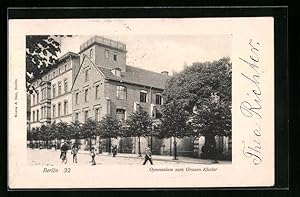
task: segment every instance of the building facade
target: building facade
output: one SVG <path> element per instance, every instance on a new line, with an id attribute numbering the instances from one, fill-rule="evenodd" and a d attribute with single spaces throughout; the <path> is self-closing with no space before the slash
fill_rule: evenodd
<path id="1" fill-rule="evenodd" d="M 72 122 L 72 98 L 71 89 L 73 82 L 73 76 L 75 76 L 74 72 L 76 72 L 74 68 L 79 67 L 79 58 L 77 54 L 69 52 L 58 59 L 58 64 L 39 79 L 32 82 L 33 86 L 35 90 L 30 96 L 30 127 L 32 128 L 39 127 L 44 124 L 48 124 L 52 122 L 57 121 Z"/>

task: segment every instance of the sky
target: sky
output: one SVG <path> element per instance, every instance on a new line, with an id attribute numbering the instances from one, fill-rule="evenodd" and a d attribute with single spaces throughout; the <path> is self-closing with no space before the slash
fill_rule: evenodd
<path id="1" fill-rule="evenodd" d="M 126 44 L 127 52 L 127 65 L 129 65 L 157 72 L 167 71 L 171 74 L 174 72 L 179 72 L 184 69 L 184 65 L 190 65 L 194 62 L 201 62 L 218 60 L 223 57 L 231 56 L 232 39 L 231 35 L 221 34 L 186 35 L 180 34 L 176 35 L 152 34 L 148 35 L 136 34 L 129 35 L 121 34 L 115 34 L 105 35 L 97 35 L 121 42 Z M 69 51 L 77 53 L 79 52 L 80 45 L 95 35 L 86 35 L 82 36 L 74 35 L 71 37 L 63 37 L 60 39 L 61 47 L 61 51 L 59 57 Z"/>

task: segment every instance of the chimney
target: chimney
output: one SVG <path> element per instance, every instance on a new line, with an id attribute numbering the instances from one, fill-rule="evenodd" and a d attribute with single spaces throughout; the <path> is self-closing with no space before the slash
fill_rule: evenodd
<path id="1" fill-rule="evenodd" d="M 168 71 L 164 71 L 160 73 L 163 74 L 161 75 L 168 76 Z"/>

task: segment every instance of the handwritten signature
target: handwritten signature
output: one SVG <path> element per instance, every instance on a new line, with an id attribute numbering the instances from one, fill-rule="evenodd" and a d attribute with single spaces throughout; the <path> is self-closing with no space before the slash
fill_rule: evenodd
<path id="1" fill-rule="evenodd" d="M 244 117 L 251 119 L 256 119 L 256 127 L 252 130 L 250 134 L 253 139 L 249 142 L 244 140 L 242 141 L 243 145 L 243 155 L 247 158 L 251 159 L 254 165 L 259 165 L 262 161 L 262 151 L 261 153 L 262 145 L 260 139 L 262 134 L 261 133 L 261 128 L 259 122 L 263 118 L 261 114 L 262 106 L 262 100 L 261 98 L 262 94 L 260 81 L 261 77 L 259 65 L 260 58 L 259 57 L 259 48 L 260 44 L 259 42 L 255 42 L 250 38 L 249 43 L 251 54 L 249 56 L 250 60 L 246 60 L 240 57 L 238 58 L 250 68 L 251 72 L 247 73 L 240 73 L 250 84 L 253 88 L 245 94 L 250 98 L 241 102 L 240 106 L 240 110 Z"/>

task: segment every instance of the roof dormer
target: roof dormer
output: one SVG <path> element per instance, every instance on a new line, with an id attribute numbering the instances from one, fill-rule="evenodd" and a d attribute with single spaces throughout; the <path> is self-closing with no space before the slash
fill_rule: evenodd
<path id="1" fill-rule="evenodd" d="M 116 76 L 119 77 L 121 77 L 121 69 L 119 68 L 115 68 L 110 71 Z"/>

